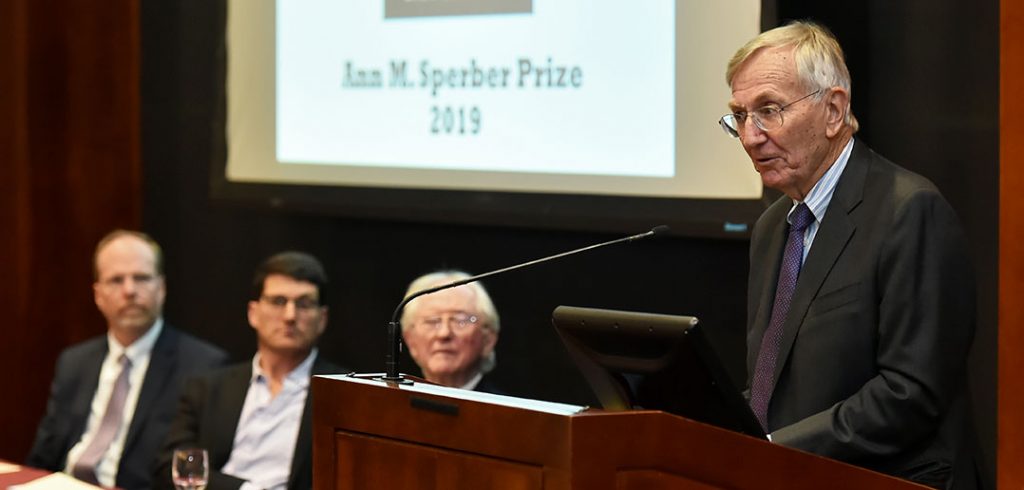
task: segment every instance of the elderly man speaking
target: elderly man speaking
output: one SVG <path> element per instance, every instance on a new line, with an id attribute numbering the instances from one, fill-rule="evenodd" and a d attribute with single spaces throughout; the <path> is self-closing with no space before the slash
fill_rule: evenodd
<path id="1" fill-rule="evenodd" d="M 728 65 L 726 78 L 731 88 L 730 113 L 721 118 L 722 129 L 740 142 L 765 186 L 785 193 L 761 215 L 751 234 L 747 333 L 750 405 L 772 441 L 940 488 L 970 489 L 977 483 L 966 413 L 966 358 L 973 337 L 975 317 L 975 289 L 965 238 L 954 211 L 931 182 L 881 157 L 855 136 L 859 125 L 850 110 L 851 80 L 838 43 L 826 29 L 812 23 L 800 22 L 765 32 L 738 50 Z"/>

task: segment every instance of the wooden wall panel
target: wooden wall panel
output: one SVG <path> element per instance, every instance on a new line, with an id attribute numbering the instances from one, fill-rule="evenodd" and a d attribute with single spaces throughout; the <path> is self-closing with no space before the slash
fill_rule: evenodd
<path id="1" fill-rule="evenodd" d="M 1000 163 L 999 346 L 998 422 L 997 477 L 998 487 L 1002 489 L 1024 489 L 1024 409 L 1024 155 L 1024 73 L 1024 3 L 1013 0 L 1001 0 L 1001 10 Z"/>
<path id="2" fill-rule="evenodd" d="M 104 322 L 92 302 L 91 253 L 96 241 L 113 227 L 138 227 L 141 221 L 141 171 L 139 145 L 139 9 L 137 0 L 6 0 L 0 3 L 0 164 L 0 214 L 6 235 L 0 242 L 0 266 L 7 276 L 0 283 L 0 308 L 13 315 L 4 320 L 5 341 L 0 344 L 0 372 L 5 373 L 5 391 L 16 397 L 1 405 L 4 433 L 0 440 L 0 458 L 21 461 L 26 454 L 45 405 L 55 357 L 64 347 L 105 330 Z"/>
<path id="3" fill-rule="evenodd" d="M 34 393 L 27 385 L 40 382 L 34 365 L 30 370 L 19 366 L 27 361 L 20 347 L 28 342 L 27 333 L 30 316 L 29 305 L 30 274 L 28 265 L 32 248 L 27 238 L 32 230 L 29 221 L 29 175 L 26 118 L 26 81 L 24 75 L 27 64 L 27 35 L 25 21 L 26 1 L 0 2 L 0 163 L 0 222 L 5 226 L 8 236 L 0 241 L 0 257 L 7 279 L 0 282 L 0 308 L 10 314 L 7 319 L 10 323 L 3 326 L 7 341 L 0 345 L 0 372 L 19 374 L 5 377 L 14 394 L 28 398 Z M 28 423 L 30 407 L 38 406 L 38 402 L 24 398 L 24 402 L 0 404 L 0 418 L 11 421 L 12 435 L 0 440 L 0 457 L 16 457 L 20 455 L 11 451 L 24 445 L 25 431 L 18 428 Z"/>
<path id="4" fill-rule="evenodd" d="M 18 368 L 18 364 L 24 362 L 23 356 L 17 355 L 17 347 L 26 341 L 22 326 L 27 324 L 29 316 L 28 299 L 29 276 L 26 259 L 31 250 L 25 240 L 19 239 L 28 234 L 27 211 L 27 193 L 28 169 L 25 164 L 27 151 L 24 123 L 26 109 L 24 103 L 25 82 L 21 76 L 25 65 L 24 2 L 0 2 L 0 220 L 8 236 L 0 240 L 0 257 L 6 277 L 0 284 L 0 308 L 7 313 L 7 323 L 3 327 L 5 341 L 0 346 L 0 373 L 20 373 L 26 370 Z M 0 416 L 4 420 L 11 418 L 16 422 L 13 426 L 25 424 L 25 413 L 14 403 L 0 404 Z M 13 384 L 14 394 L 25 394 L 25 377 L 7 375 L 5 384 Z M 5 446 L 0 455 L 11 456 Z"/>

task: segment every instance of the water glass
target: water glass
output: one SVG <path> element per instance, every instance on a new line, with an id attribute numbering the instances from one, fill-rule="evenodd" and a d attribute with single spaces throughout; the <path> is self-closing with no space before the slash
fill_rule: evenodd
<path id="1" fill-rule="evenodd" d="M 175 487 L 179 490 L 204 490 L 207 484 L 209 472 L 207 450 L 198 448 L 182 448 L 174 450 L 172 465 L 172 477 Z"/>

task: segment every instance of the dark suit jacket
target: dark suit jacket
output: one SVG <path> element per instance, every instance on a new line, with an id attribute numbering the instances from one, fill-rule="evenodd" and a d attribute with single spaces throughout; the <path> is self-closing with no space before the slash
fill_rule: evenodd
<path id="1" fill-rule="evenodd" d="M 177 330 L 165 323 L 153 349 L 133 417 L 130 424 L 116 479 L 117 487 L 129 490 L 149 488 L 152 463 L 166 436 L 172 420 L 180 388 L 185 378 L 224 364 L 228 358 L 223 351 L 203 341 Z M 65 349 L 58 359 L 46 413 L 40 424 L 26 464 L 52 471 L 62 471 L 66 464 L 67 453 L 79 440 L 84 432 L 103 361 L 108 351 L 107 336 L 103 335 Z"/>
<path id="2" fill-rule="evenodd" d="M 173 449 L 183 446 L 201 447 L 208 450 L 210 474 L 207 490 L 236 489 L 245 481 L 218 471 L 227 463 L 232 451 L 235 434 L 249 386 L 252 373 L 252 361 L 224 368 L 189 380 L 181 395 L 178 411 L 154 469 L 154 484 L 156 488 L 173 489 L 170 470 Z M 288 483 L 288 489 L 308 489 L 312 487 L 312 397 L 307 395 Z M 340 374 L 348 371 L 317 356 L 312 367 L 313 374 Z"/>
<path id="3" fill-rule="evenodd" d="M 953 210 L 929 181 L 889 162 L 857 141 L 803 266 L 783 331 L 782 344 L 775 372 L 775 386 L 768 413 L 769 429 L 775 442 L 939 487 L 972 488 L 975 484 L 973 450 L 966 433 L 966 358 L 975 330 L 975 294 L 973 274 L 960 226 Z M 778 272 L 788 229 L 785 217 L 793 202 L 785 196 L 769 208 L 756 223 L 751 240 L 748 304 L 748 373 L 751 377 L 763 334 L 769 322 Z"/>
<path id="4" fill-rule="evenodd" d="M 500 388 L 500 387 L 493 383 L 493 381 L 488 375 L 484 375 L 479 383 L 474 387 L 473 391 L 481 392 L 500 395 L 507 395 L 509 394 Z"/>

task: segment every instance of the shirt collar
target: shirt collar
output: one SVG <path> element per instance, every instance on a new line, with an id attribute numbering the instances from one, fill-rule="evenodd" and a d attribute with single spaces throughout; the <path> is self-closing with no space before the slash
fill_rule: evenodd
<path id="1" fill-rule="evenodd" d="M 482 379 L 483 373 L 479 372 L 465 384 L 460 388 L 467 390 L 473 390 L 479 383 Z"/>
<path id="2" fill-rule="evenodd" d="M 301 385 L 308 385 L 312 370 L 313 363 L 318 354 L 318 350 L 315 346 L 308 356 L 285 377 L 285 382 L 295 382 Z M 253 358 L 252 365 L 252 373 L 250 381 L 252 383 L 267 377 L 260 365 L 260 353 L 257 351 Z"/>
<path id="3" fill-rule="evenodd" d="M 816 221 L 820 222 L 823 218 L 831 199 L 840 176 L 841 176 L 848 162 L 855 140 L 851 138 L 835 161 L 825 173 L 812 188 L 803 201 L 808 207 L 814 216 Z M 794 208 L 800 202 L 794 200 Z"/>
<path id="4" fill-rule="evenodd" d="M 158 317 L 148 331 L 127 347 L 123 346 L 117 341 L 112 332 L 108 332 L 107 336 L 108 344 L 108 351 L 115 359 L 124 354 L 133 364 L 137 364 L 140 358 L 150 354 L 154 345 L 162 330 L 163 324 L 162 317 Z"/>

